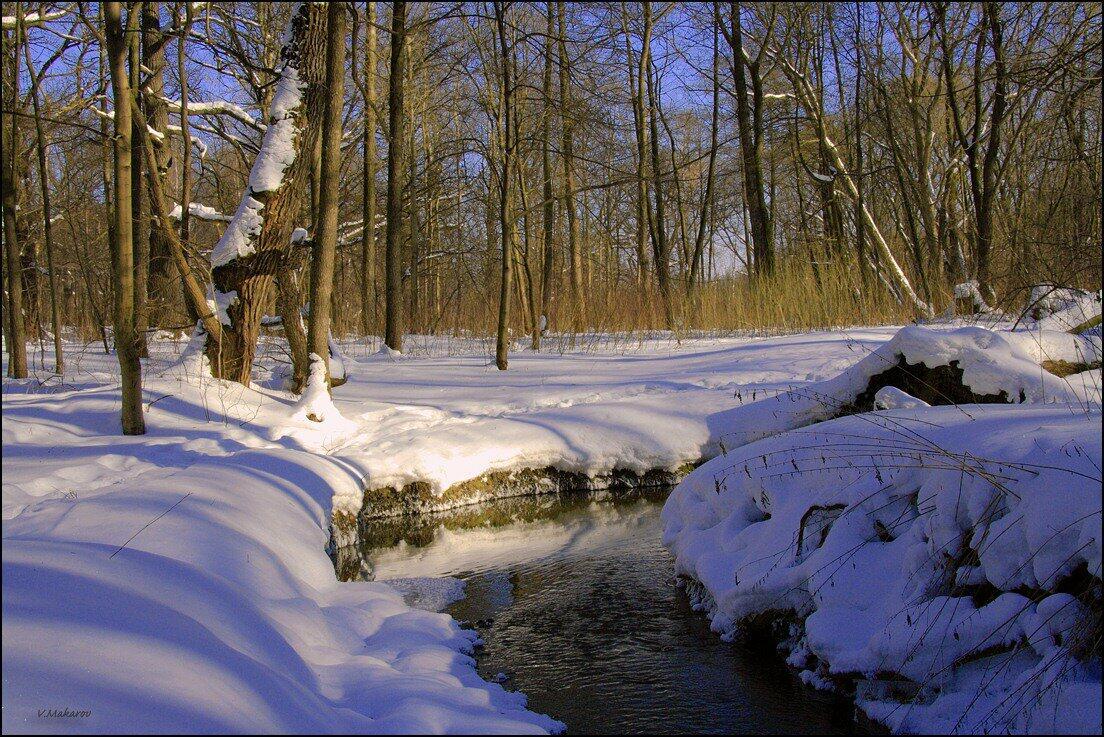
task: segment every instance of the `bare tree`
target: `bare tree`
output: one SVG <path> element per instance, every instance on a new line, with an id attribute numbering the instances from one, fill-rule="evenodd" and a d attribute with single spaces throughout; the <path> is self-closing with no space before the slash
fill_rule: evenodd
<path id="1" fill-rule="evenodd" d="M 991 281 L 991 265 L 993 209 L 999 177 L 998 160 L 1008 105 L 1004 41 L 1000 5 L 982 3 L 982 20 L 976 31 L 972 85 L 974 119 L 967 132 L 954 69 L 955 50 L 947 26 L 947 2 L 936 3 L 939 38 L 943 53 L 942 61 L 954 133 L 966 159 L 970 178 L 970 189 L 975 218 L 974 256 L 978 285 L 986 299 L 992 303 L 995 296 Z M 983 57 L 987 49 L 992 53 L 993 65 L 992 73 L 993 87 L 991 102 L 983 103 L 984 80 Z M 987 118 L 983 112 L 989 110 Z"/>
<path id="2" fill-rule="evenodd" d="M 403 322 L 402 311 L 402 272 L 403 198 L 404 184 L 402 180 L 406 168 L 405 93 L 407 30 L 406 3 L 400 0 L 392 4 L 388 101 L 389 111 L 388 142 L 388 180 L 386 200 L 385 289 L 385 344 L 393 350 L 401 351 Z"/>
<path id="3" fill-rule="evenodd" d="M 53 213 L 51 202 L 47 158 L 47 143 L 43 125 L 43 118 L 39 96 L 39 86 L 48 66 L 46 64 L 40 72 L 35 73 L 29 44 L 24 44 L 27 67 L 31 77 L 32 88 L 30 92 L 33 105 L 40 190 L 42 199 L 43 231 L 47 260 L 48 275 L 50 284 L 51 324 L 55 355 L 55 373 L 61 376 L 64 372 L 64 361 L 62 344 L 60 311 L 57 272 L 55 268 L 55 247 L 53 235 Z"/>
<path id="4" fill-rule="evenodd" d="M 15 9 L 16 23 L 10 45 L 13 59 L 10 84 L 12 109 L 9 115 L 9 125 L 0 127 L 3 131 L 3 160 L 0 166 L 2 176 L 2 199 L 7 277 L 6 284 L 7 302 L 5 306 L 9 357 L 8 374 L 14 378 L 26 378 L 28 374 L 25 332 L 23 318 L 23 298 L 19 236 L 16 226 L 17 212 L 16 186 L 18 153 L 16 149 L 19 140 L 18 119 L 14 106 L 19 97 L 19 53 L 23 32 L 21 3 L 17 3 Z"/>
<path id="5" fill-rule="evenodd" d="M 311 361 L 322 360 L 328 363 L 331 316 L 331 291 L 333 287 L 334 264 L 338 235 L 338 219 L 339 211 L 343 96 L 344 91 L 345 33 L 346 2 L 330 2 L 328 6 L 326 72 L 327 98 L 321 137 L 321 157 L 319 219 L 311 249 L 310 307 L 307 340 Z"/>
<path id="6" fill-rule="evenodd" d="M 115 312 L 114 325 L 115 345 L 121 372 L 122 414 L 123 434 L 136 435 L 145 433 L 142 405 L 142 378 L 136 327 L 134 280 L 134 263 L 132 197 L 132 135 L 131 114 L 133 95 L 127 71 L 128 40 L 138 30 L 138 14 L 132 8 L 124 28 L 121 2 L 106 2 L 104 6 L 105 18 L 105 35 L 114 101 L 113 175 L 114 193 L 114 235 L 112 247 L 115 276 Z"/>
<path id="7" fill-rule="evenodd" d="M 763 47 L 753 58 L 745 48 L 741 4 L 733 1 L 730 5 L 730 28 L 724 31 L 732 53 L 732 66 L 735 88 L 744 180 L 744 187 L 756 268 L 762 272 L 768 273 L 774 268 L 774 229 L 771 210 L 767 205 L 762 165 L 765 130 L 763 119 L 764 90 L 761 70 Z M 767 35 L 771 33 L 773 26 L 773 21 L 767 25 Z"/>
<path id="8" fill-rule="evenodd" d="M 540 318 L 533 331 L 531 346 L 533 350 L 540 350 L 542 333 L 549 326 L 555 264 L 554 254 L 555 204 L 553 190 L 553 168 L 551 158 L 552 86 L 552 73 L 555 56 L 554 48 L 556 28 L 553 6 L 550 0 L 545 3 L 546 19 L 543 54 L 544 62 L 542 81 L 543 107 L 541 125 L 542 214 L 542 249 L 543 259 L 541 275 L 541 295 Z"/>
<path id="9" fill-rule="evenodd" d="M 362 79 L 357 81 L 363 98 L 364 112 L 363 133 L 362 188 L 363 197 L 362 207 L 361 260 L 362 286 L 361 293 L 362 315 L 362 330 L 366 333 L 375 326 L 377 314 L 376 271 L 376 255 L 375 251 L 377 198 L 376 187 L 377 145 L 376 90 L 378 39 L 375 0 L 369 0 L 365 5 L 365 49 Z"/>
<path id="10" fill-rule="evenodd" d="M 559 31 L 558 35 L 559 51 L 559 87 L 561 119 L 562 153 L 564 176 L 564 208 L 567 218 L 567 257 L 569 269 L 572 317 L 576 330 L 585 327 L 587 310 L 583 282 L 583 258 L 578 219 L 575 189 L 574 118 L 577 114 L 571 107 L 572 84 L 571 79 L 571 61 L 567 53 L 567 31 L 565 3 L 558 0 L 557 7 Z"/>
<path id="11" fill-rule="evenodd" d="M 501 241 L 501 267 L 498 318 L 496 338 L 496 365 L 499 370 L 507 370 L 508 364 L 510 298 L 514 243 L 514 214 L 512 210 L 512 192 L 517 141 L 515 128 L 514 93 L 512 74 L 514 47 L 507 40 L 506 8 L 503 0 L 495 0 L 494 7 L 496 30 L 502 67 L 501 76 L 499 124 L 503 143 L 501 167 L 498 178 L 500 191 L 499 226 Z"/>

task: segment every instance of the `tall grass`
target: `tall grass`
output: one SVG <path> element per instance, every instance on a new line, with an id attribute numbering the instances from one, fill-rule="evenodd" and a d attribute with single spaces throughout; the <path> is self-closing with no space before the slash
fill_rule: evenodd
<path id="1" fill-rule="evenodd" d="M 643 285 L 633 282 L 591 283 L 584 295 L 585 308 L 577 312 L 564 285 L 558 285 L 550 310 L 549 331 L 560 336 L 569 335 L 573 343 L 587 343 L 587 335 L 646 334 L 672 329 L 677 337 L 702 333 L 719 334 L 744 333 L 773 334 L 862 325 L 910 323 L 916 316 L 915 310 L 894 300 L 881 284 L 863 285 L 856 266 L 840 262 L 825 262 L 815 265 L 804 258 L 783 258 L 772 274 L 751 277 L 740 275 L 718 279 L 688 289 L 684 281 L 674 281 L 671 301 L 676 324 L 666 325 L 660 294 L 653 282 Z M 466 288 L 442 296 L 436 306 L 428 299 L 418 311 L 409 311 L 409 332 L 471 338 L 494 335 L 497 317 L 497 294 L 475 288 L 469 283 Z M 515 290 L 513 295 L 511 333 L 518 339 L 532 332 L 532 319 Z M 338 320 L 337 331 L 343 335 L 359 334 L 355 307 Z"/>

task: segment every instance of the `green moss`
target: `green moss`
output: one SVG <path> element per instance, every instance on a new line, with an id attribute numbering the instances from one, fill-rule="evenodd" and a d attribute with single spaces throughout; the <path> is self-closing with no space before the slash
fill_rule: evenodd
<path id="1" fill-rule="evenodd" d="M 642 474 L 624 469 L 615 469 L 608 474 L 593 478 L 583 474 L 565 471 L 550 467 L 486 473 L 481 476 L 449 487 L 439 494 L 434 494 L 431 486 L 424 482 L 414 482 L 400 488 L 388 487 L 365 490 L 360 515 L 362 520 L 409 516 L 453 508 L 486 500 L 569 492 L 581 490 L 590 491 L 604 489 L 619 490 L 667 486 L 676 483 L 694 468 L 698 463 L 686 463 L 674 470 L 654 469 Z"/>

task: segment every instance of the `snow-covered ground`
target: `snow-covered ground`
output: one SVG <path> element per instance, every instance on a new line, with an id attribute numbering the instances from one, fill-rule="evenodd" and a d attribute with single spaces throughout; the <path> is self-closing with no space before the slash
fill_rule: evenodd
<path id="1" fill-rule="evenodd" d="M 397 356 L 363 344 L 342 345 L 350 381 L 333 392 L 338 415 L 313 423 L 282 386 L 284 366 L 270 340 L 250 388 L 205 379 L 184 341 L 154 340 L 145 370 L 147 436 L 119 435 L 117 363 L 95 345 L 70 347 L 67 376 L 3 383 L 3 724 L 5 731 L 143 729 L 307 731 L 535 731 L 557 729 L 556 722 L 524 710 L 524 698 L 478 679 L 468 654 L 473 638 L 444 615 L 409 608 L 395 590 L 382 583 L 337 584 L 325 550 L 332 512 L 358 510 L 363 490 L 424 480 L 438 490 L 492 471 L 552 467 L 584 473 L 678 467 L 739 445 L 740 415 L 764 397 L 789 397 L 814 382 L 823 382 L 870 355 L 896 331 L 878 328 L 765 338 L 603 340 L 547 353 L 515 352 L 508 372 L 497 372 L 480 341 L 409 340 L 410 355 Z M 1099 396 L 1099 371 L 1079 378 L 1083 401 Z M 38 717 L 40 708 L 91 711 L 63 722 Z"/>
<path id="2" fill-rule="evenodd" d="M 358 505 L 362 487 L 422 478 L 443 486 L 500 467 L 549 464 L 589 471 L 695 461 L 716 437 L 709 417 L 740 402 L 732 394 L 759 394 L 835 373 L 893 332 L 881 329 L 778 338 L 619 343 L 550 355 L 519 352 L 503 375 L 479 351 L 457 354 L 455 342 L 440 351 L 424 340 L 422 357 L 393 356 L 346 344 L 350 381 L 334 393 L 346 422 L 317 424 L 296 416 L 296 398 L 282 391 L 278 351 L 268 350 L 252 389 L 203 379 L 181 342 L 154 341 L 144 374 L 148 435 L 126 438 L 119 433 L 117 363 L 95 345 L 69 347 L 66 376 L 3 383 L 3 730 L 392 731 L 535 731 L 557 729 L 555 721 L 523 710 L 524 698 L 479 679 L 467 654 L 473 639 L 445 615 L 410 609 L 394 589 L 382 583 L 338 584 L 325 550 L 334 504 Z M 76 717 L 38 716 L 49 709 L 91 713 Z"/>

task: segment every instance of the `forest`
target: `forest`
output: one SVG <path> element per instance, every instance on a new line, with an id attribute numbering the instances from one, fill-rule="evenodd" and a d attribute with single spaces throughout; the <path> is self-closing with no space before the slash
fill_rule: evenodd
<path id="1" fill-rule="evenodd" d="M 928 317 L 958 309 L 1022 308 L 1040 283 L 1090 287 L 1100 281 L 1100 14 L 1096 6 L 1071 3 L 996 6 L 949 3 L 659 4 L 352 5 L 340 21 L 308 3 L 293 25 L 285 3 L 146 3 L 125 18 L 98 4 L 5 4 L 4 200 L 7 302 L 9 346 L 70 332 L 88 341 L 133 331 L 134 357 L 151 330 L 188 331 L 200 320 L 220 352 L 216 373 L 244 382 L 262 320 L 328 300 L 330 314 L 317 316 L 337 335 L 383 334 L 389 347 L 401 351 L 402 332 L 496 335 L 503 368 L 510 336 L 527 336 L 535 349 L 546 331 L 798 329 Z M 290 319 L 291 358 L 305 377 L 308 339 Z M 281 177 L 255 181 L 269 155 L 289 161 Z M 280 98 L 289 67 L 296 69 L 302 90 L 293 101 Z M 257 254 L 227 269 L 224 244 Z M 238 298 L 219 322 L 207 300 Z M 133 306 L 118 315 L 120 291 L 133 291 Z M 240 209 L 260 193 L 267 212 Z M 324 128 L 331 105 L 341 133 Z M 338 59 L 325 57 L 336 43 L 345 46 Z M 18 350 L 8 370 L 22 374 Z M 331 60 L 340 78 L 326 82 Z"/>
<path id="2" fill-rule="evenodd" d="M 1101 720 L 1101 556 L 1102 10 L 1100 2 L 949 2 L 945 0 L 806 2 L 2 2 L 0 181 L 3 227 L 4 731 L 499 733 L 1099 732 Z"/>

